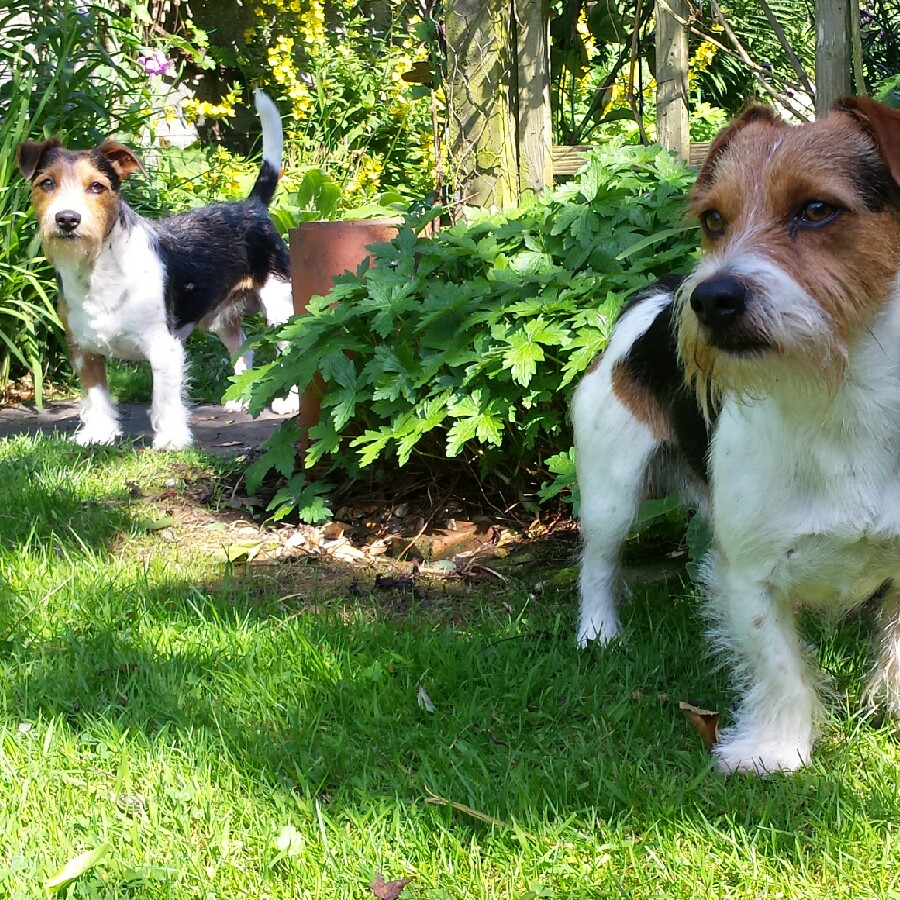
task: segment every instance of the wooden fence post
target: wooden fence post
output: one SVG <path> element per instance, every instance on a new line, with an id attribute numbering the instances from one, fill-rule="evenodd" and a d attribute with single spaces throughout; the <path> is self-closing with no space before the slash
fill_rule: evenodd
<path id="1" fill-rule="evenodd" d="M 450 156 L 448 170 L 449 178 L 462 204 L 478 206 L 509 206 L 518 200 L 518 171 L 516 129 L 510 95 L 515 61 L 511 54 L 511 18 L 509 0 L 453 0 L 446 12 L 448 121 Z"/>
<path id="2" fill-rule="evenodd" d="M 658 0 L 656 13 L 657 17 L 656 41 L 657 47 L 657 127 L 658 141 L 665 147 L 676 152 L 686 162 L 690 154 L 690 144 L 688 102 L 688 49 L 687 28 L 681 23 L 687 19 L 689 12 L 686 0 Z"/>
<path id="3" fill-rule="evenodd" d="M 552 160 L 552 124 L 550 91 L 549 0 L 515 0 L 513 10 L 517 57 L 517 97 L 519 184 L 520 192 L 531 191 L 536 193 L 551 185 L 553 177 Z"/>
<path id="4" fill-rule="evenodd" d="M 851 93 L 851 79 L 850 0 L 817 0 L 815 5 L 816 35 L 815 86 L 816 90 L 815 109 L 817 116 L 824 116 L 837 100 Z"/>

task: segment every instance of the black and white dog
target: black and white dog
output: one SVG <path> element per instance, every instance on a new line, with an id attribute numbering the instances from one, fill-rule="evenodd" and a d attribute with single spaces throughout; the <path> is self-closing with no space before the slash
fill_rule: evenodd
<path id="1" fill-rule="evenodd" d="M 145 220 L 131 209 L 120 193 L 123 179 L 143 166 L 134 153 L 122 144 L 108 140 L 90 151 L 66 151 L 57 140 L 21 143 L 17 151 L 18 167 L 32 184 L 31 197 L 45 254 L 55 268 L 59 287 L 59 311 L 67 333 L 72 361 L 82 386 L 82 424 L 75 438 L 82 445 L 111 443 L 122 433 L 107 385 L 104 357 L 149 361 L 153 374 L 152 423 L 155 449 L 181 449 L 192 442 L 185 396 L 186 368 L 183 341 L 196 327 L 214 331 L 234 357 L 243 343 L 242 316 L 263 308 L 269 323 L 282 323 L 292 314 L 288 250 L 267 212 L 281 174 L 283 137 L 280 115 L 270 99 L 257 90 L 255 100 L 262 127 L 263 159 L 259 175 L 246 201 L 211 205 L 158 221 Z M 297 410 L 296 396 L 289 396 L 276 411 L 285 414 Z M 253 365 L 249 353 L 235 361 L 236 374 Z"/>
<path id="2" fill-rule="evenodd" d="M 713 634 L 734 674 L 740 698 L 734 723 L 713 750 L 723 771 L 790 771 L 808 763 L 823 714 L 821 677 L 798 633 L 795 613 L 801 606 L 838 617 L 872 598 L 881 602 L 881 635 L 868 695 L 900 718 L 900 113 L 869 100 L 849 98 L 824 119 L 793 128 L 767 109 L 750 109 L 716 138 L 692 192 L 691 209 L 702 227 L 703 258 L 680 285 L 661 285 L 633 300 L 616 324 L 607 351 L 575 392 L 573 411 L 584 545 L 578 642 L 608 641 L 618 632 L 619 551 L 648 481 L 660 479 L 665 490 L 677 490 L 708 514 L 714 536 L 706 573 Z"/>

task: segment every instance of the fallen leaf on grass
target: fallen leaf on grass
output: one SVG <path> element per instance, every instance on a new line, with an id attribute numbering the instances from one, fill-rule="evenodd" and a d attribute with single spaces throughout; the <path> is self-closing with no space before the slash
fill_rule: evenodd
<path id="1" fill-rule="evenodd" d="M 46 890 L 53 894 L 57 893 L 103 860 L 111 849 L 110 844 L 104 844 L 76 856 L 70 860 L 52 876 L 44 882 L 44 886 Z"/>
<path id="2" fill-rule="evenodd" d="M 133 521 L 133 526 L 136 531 L 144 532 L 159 531 L 176 525 L 176 519 L 172 516 L 169 515 L 158 518 L 138 518 Z"/>
<path id="3" fill-rule="evenodd" d="M 719 741 L 718 724 L 721 716 L 720 712 L 704 709 L 683 701 L 678 706 L 684 713 L 700 737 L 707 749 L 711 750 Z"/>
<path id="4" fill-rule="evenodd" d="M 375 880 L 370 884 L 370 888 L 375 896 L 381 900 L 397 900 L 407 884 L 411 882 L 412 878 L 404 878 L 385 882 L 384 877 L 380 871 L 376 873 Z"/>
<path id="5" fill-rule="evenodd" d="M 435 713 L 435 706 L 421 682 L 418 686 L 417 695 L 417 699 L 418 705 L 430 713 Z"/>
<path id="6" fill-rule="evenodd" d="M 254 542 L 244 542 L 225 545 L 216 549 L 214 556 L 218 559 L 227 562 L 234 562 L 244 558 L 250 563 L 259 553 L 262 546 L 260 542 L 256 541 Z"/>

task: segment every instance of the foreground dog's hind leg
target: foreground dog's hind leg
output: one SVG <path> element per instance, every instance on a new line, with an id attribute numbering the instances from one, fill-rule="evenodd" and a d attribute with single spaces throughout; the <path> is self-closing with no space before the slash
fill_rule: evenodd
<path id="1" fill-rule="evenodd" d="M 188 411 L 185 400 L 186 366 L 183 342 L 173 336 L 158 337 L 145 351 L 153 373 L 153 394 L 150 418 L 154 434 L 153 448 L 159 450 L 179 450 L 191 445 L 192 441 Z"/>
<path id="2" fill-rule="evenodd" d="M 582 381 L 574 398 L 572 414 L 575 438 L 577 476 L 580 495 L 580 515 L 583 549 L 579 583 L 581 603 L 577 642 L 582 648 L 595 639 L 605 644 L 619 632 L 618 601 L 625 589 L 620 566 L 621 550 L 644 494 L 647 467 L 659 443 L 648 427 L 638 420 L 614 395 L 610 375 L 611 365 L 604 361 Z"/>
<path id="3" fill-rule="evenodd" d="M 82 386 L 81 416 L 82 425 L 77 431 L 74 438 L 77 443 L 82 446 L 113 443 L 122 434 L 116 411 L 110 396 L 106 376 L 106 366 L 104 358 L 96 354 L 84 352 L 73 343 L 70 347 L 73 364 Z"/>
<path id="4" fill-rule="evenodd" d="M 879 637 L 878 655 L 865 696 L 869 705 L 874 706 L 883 701 L 888 712 L 896 721 L 900 722 L 900 590 L 893 586 L 882 603 L 878 619 L 881 630 Z"/>
<path id="5" fill-rule="evenodd" d="M 605 643 L 618 633 L 617 596 L 623 589 L 620 568 L 620 550 L 651 480 L 655 488 L 670 491 L 703 508 L 706 502 L 706 454 L 708 447 L 708 430 L 693 393 L 687 391 L 675 348 L 672 319 L 674 295 L 678 278 L 650 287 L 630 299 L 614 328 L 605 353 L 580 383 L 573 400 L 572 413 L 581 504 L 580 515 L 584 549 L 580 577 L 581 612 L 577 638 L 580 647 L 595 639 Z"/>
<path id="6" fill-rule="evenodd" d="M 724 731 L 713 751 L 723 772 L 755 771 L 760 774 L 793 771 L 808 763 L 823 711 L 818 689 L 818 676 L 798 635 L 792 603 L 772 597 L 762 576 L 755 578 L 745 570 L 732 566 L 719 566 L 713 554 L 709 566 L 710 583 L 714 586 L 708 607 L 713 624 L 712 637 L 725 652 L 733 668 L 742 697 L 734 725 Z"/>
<path id="7" fill-rule="evenodd" d="M 291 283 L 273 273 L 259 291 L 260 297 L 265 313 L 267 321 L 271 327 L 280 325 L 287 321 L 293 313 L 293 303 Z M 290 391 L 286 397 L 273 399 L 271 406 L 272 411 L 278 415 L 296 415 L 299 410 L 299 394 L 295 386 Z M 281 353 L 287 348 L 285 342 L 279 342 L 278 348 Z"/>

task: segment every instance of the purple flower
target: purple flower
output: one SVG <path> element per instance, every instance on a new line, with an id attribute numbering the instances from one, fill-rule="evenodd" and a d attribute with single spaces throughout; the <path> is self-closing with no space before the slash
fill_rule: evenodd
<path id="1" fill-rule="evenodd" d="M 158 76 L 166 74 L 172 67 L 172 63 L 161 50 L 157 49 L 151 55 L 142 55 L 138 57 L 138 62 L 144 69 L 147 74 L 152 76 L 154 75 Z"/>

